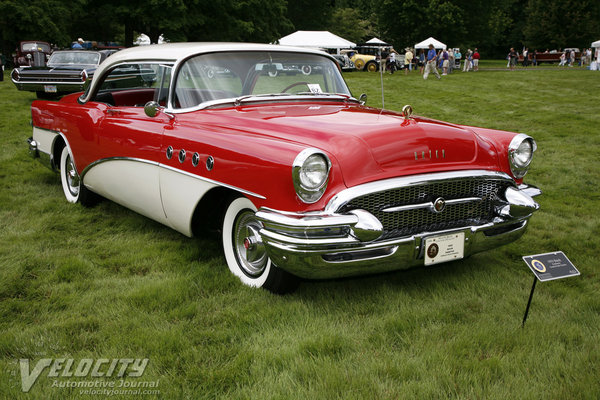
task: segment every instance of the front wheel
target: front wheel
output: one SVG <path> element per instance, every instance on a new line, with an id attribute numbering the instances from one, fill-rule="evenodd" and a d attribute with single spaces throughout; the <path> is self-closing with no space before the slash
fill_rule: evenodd
<path id="1" fill-rule="evenodd" d="M 98 198 L 96 194 L 92 192 L 83 185 L 74 163 L 69 149 L 65 146 L 62 151 L 60 162 L 60 169 L 61 181 L 64 194 L 68 202 L 72 203 L 76 203 L 78 202 L 85 206 L 91 206 L 97 202 Z"/>
<path id="2" fill-rule="evenodd" d="M 259 233 L 262 224 L 255 217 L 256 207 L 246 197 L 238 197 L 229 204 L 224 217 L 222 233 L 222 238 L 225 257 L 230 271 L 245 284 L 254 287 L 261 287 L 275 293 L 282 294 L 293 291 L 298 286 L 298 278 L 273 265 L 267 254 Z"/>
<path id="3" fill-rule="evenodd" d="M 366 68 L 365 69 L 370 72 L 374 72 L 378 71 L 378 66 L 376 62 L 375 61 L 371 61 L 366 64 Z"/>

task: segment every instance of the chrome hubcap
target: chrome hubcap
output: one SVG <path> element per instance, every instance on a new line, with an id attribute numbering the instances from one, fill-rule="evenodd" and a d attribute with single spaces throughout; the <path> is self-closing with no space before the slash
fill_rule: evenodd
<path id="1" fill-rule="evenodd" d="M 239 214 L 236 220 L 233 232 L 233 240 L 234 248 L 237 260 L 244 273 L 252 277 L 258 276 L 262 274 L 267 265 L 268 259 L 266 252 L 259 233 L 261 226 L 259 221 L 254 217 L 254 213 L 248 209 Z"/>
<path id="2" fill-rule="evenodd" d="M 69 190 L 74 196 L 77 196 L 79 192 L 79 182 L 80 184 L 79 176 L 69 154 L 66 161 L 66 169 L 65 173 Z"/>

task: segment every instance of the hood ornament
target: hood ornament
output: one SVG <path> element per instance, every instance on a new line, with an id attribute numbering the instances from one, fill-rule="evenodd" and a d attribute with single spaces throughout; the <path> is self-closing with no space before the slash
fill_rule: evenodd
<path id="1" fill-rule="evenodd" d="M 406 120 L 410 119 L 413 112 L 412 106 L 410 105 L 405 105 L 402 109 L 402 113 L 404 117 L 405 121 Z"/>

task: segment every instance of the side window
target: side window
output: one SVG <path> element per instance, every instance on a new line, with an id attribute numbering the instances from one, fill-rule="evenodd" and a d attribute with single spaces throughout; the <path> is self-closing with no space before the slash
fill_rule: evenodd
<path id="1" fill-rule="evenodd" d="M 142 107 L 149 101 L 158 101 L 162 105 L 166 105 L 170 78 L 171 66 L 157 63 L 130 63 L 120 65 L 112 69 L 104 78 L 99 87 L 99 89 L 92 101 L 102 102 L 113 106 L 122 107 Z"/>

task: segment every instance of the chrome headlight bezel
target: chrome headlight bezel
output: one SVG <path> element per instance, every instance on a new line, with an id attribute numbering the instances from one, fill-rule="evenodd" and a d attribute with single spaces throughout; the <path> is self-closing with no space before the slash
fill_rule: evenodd
<path id="1" fill-rule="evenodd" d="M 522 179 L 526 174 L 533 157 L 534 152 L 537 150 L 537 144 L 533 138 L 525 134 L 518 134 L 513 138 L 508 147 L 508 158 L 511 171 L 515 179 Z M 528 152 L 529 154 L 523 159 L 523 152 Z"/>
<path id="2" fill-rule="evenodd" d="M 328 184 L 331 167 L 331 163 L 328 156 L 321 150 L 314 148 L 307 148 L 300 152 L 296 157 L 293 163 L 292 170 L 292 177 L 295 190 L 298 196 L 304 203 L 311 204 L 316 202 L 323 196 Z M 306 173 L 307 164 L 316 161 L 322 161 L 325 167 L 322 177 L 313 185 L 308 185 L 302 175 Z"/>

